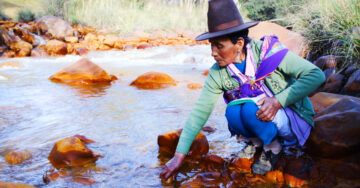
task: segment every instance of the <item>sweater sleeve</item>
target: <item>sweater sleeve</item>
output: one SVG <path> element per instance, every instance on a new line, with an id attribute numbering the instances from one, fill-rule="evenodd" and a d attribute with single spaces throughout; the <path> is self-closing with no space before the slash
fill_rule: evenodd
<path id="1" fill-rule="evenodd" d="M 325 76 L 323 72 L 319 68 L 308 61 L 302 58 L 290 51 L 289 51 L 279 66 L 278 70 L 291 77 L 295 78 L 296 80 L 294 83 L 279 93 L 275 95 L 277 99 L 284 108 L 302 99 L 318 88 L 325 80 Z"/>
<path id="2" fill-rule="evenodd" d="M 176 152 L 181 152 L 179 153 L 187 154 L 191 146 L 193 141 L 199 133 L 202 128 L 208 119 L 218 99 L 219 95 L 221 95 L 222 91 L 211 75 L 210 73 L 206 79 L 202 92 L 199 98 L 195 104 L 190 115 L 187 120 L 184 128 L 181 134 L 177 147 Z"/>

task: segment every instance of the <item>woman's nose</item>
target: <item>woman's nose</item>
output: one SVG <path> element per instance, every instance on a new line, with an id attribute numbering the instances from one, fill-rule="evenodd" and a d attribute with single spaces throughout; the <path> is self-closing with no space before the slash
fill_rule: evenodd
<path id="1" fill-rule="evenodd" d="M 211 55 L 214 57 L 218 56 L 217 50 L 213 47 L 211 50 L 212 50 Z"/>

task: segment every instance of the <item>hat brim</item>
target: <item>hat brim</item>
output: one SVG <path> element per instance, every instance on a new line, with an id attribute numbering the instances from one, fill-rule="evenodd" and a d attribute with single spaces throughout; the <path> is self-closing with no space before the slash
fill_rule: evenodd
<path id="1" fill-rule="evenodd" d="M 233 27 L 223 30 L 215 32 L 207 32 L 200 35 L 195 38 L 196 41 L 200 41 L 212 38 L 214 38 L 229 34 L 237 32 L 254 26 L 258 24 L 260 22 L 258 21 L 254 21 L 256 22 L 251 22 L 247 23 L 237 26 Z"/>

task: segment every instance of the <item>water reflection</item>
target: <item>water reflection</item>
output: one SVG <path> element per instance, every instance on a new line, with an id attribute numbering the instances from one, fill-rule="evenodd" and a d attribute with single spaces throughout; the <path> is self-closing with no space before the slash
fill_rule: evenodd
<path id="1" fill-rule="evenodd" d="M 111 84 L 98 84 L 94 85 L 83 85 L 85 86 L 77 85 L 71 85 L 70 87 L 77 91 L 77 94 L 74 95 L 82 97 L 84 98 L 99 97 L 106 95 L 106 91 L 111 87 Z"/>

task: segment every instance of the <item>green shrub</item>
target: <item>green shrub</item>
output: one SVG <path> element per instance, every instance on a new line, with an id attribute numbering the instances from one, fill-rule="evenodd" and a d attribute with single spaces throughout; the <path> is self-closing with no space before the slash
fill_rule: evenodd
<path id="1" fill-rule="evenodd" d="M 285 26 L 289 26 L 291 27 L 292 22 L 289 18 L 288 15 L 293 14 L 299 11 L 303 5 L 307 3 L 310 0 L 299 0 L 295 1 L 291 0 L 239 0 L 239 3 L 244 7 L 247 12 L 247 17 L 253 20 L 262 21 L 270 20 L 274 20 L 275 19 L 278 24 Z"/>
<path id="2" fill-rule="evenodd" d="M 310 58 L 311 56 L 314 61 L 318 56 L 331 54 L 343 57 L 345 61 L 343 64 L 339 65 L 340 71 L 344 70 L 347 67 L 352 64 L 359 67 L 358 63 L 360 60 L 360 5 L 360 0 L 334 0 L 330 1 L 324 0 L 315 0 L 303 7 L 302 11 L 292 17 L 294 21 L 294 30 L 302 33 L 306 37 L 311 49 Z"/>
<path id="3" fill-rule="evenodd" d="M 35 20 L 35 14 L 29 10 L 27 8 L 26 10 L 22 10 L 18 12 L 18 21 L 21 22 L 29 22 Z"/>

